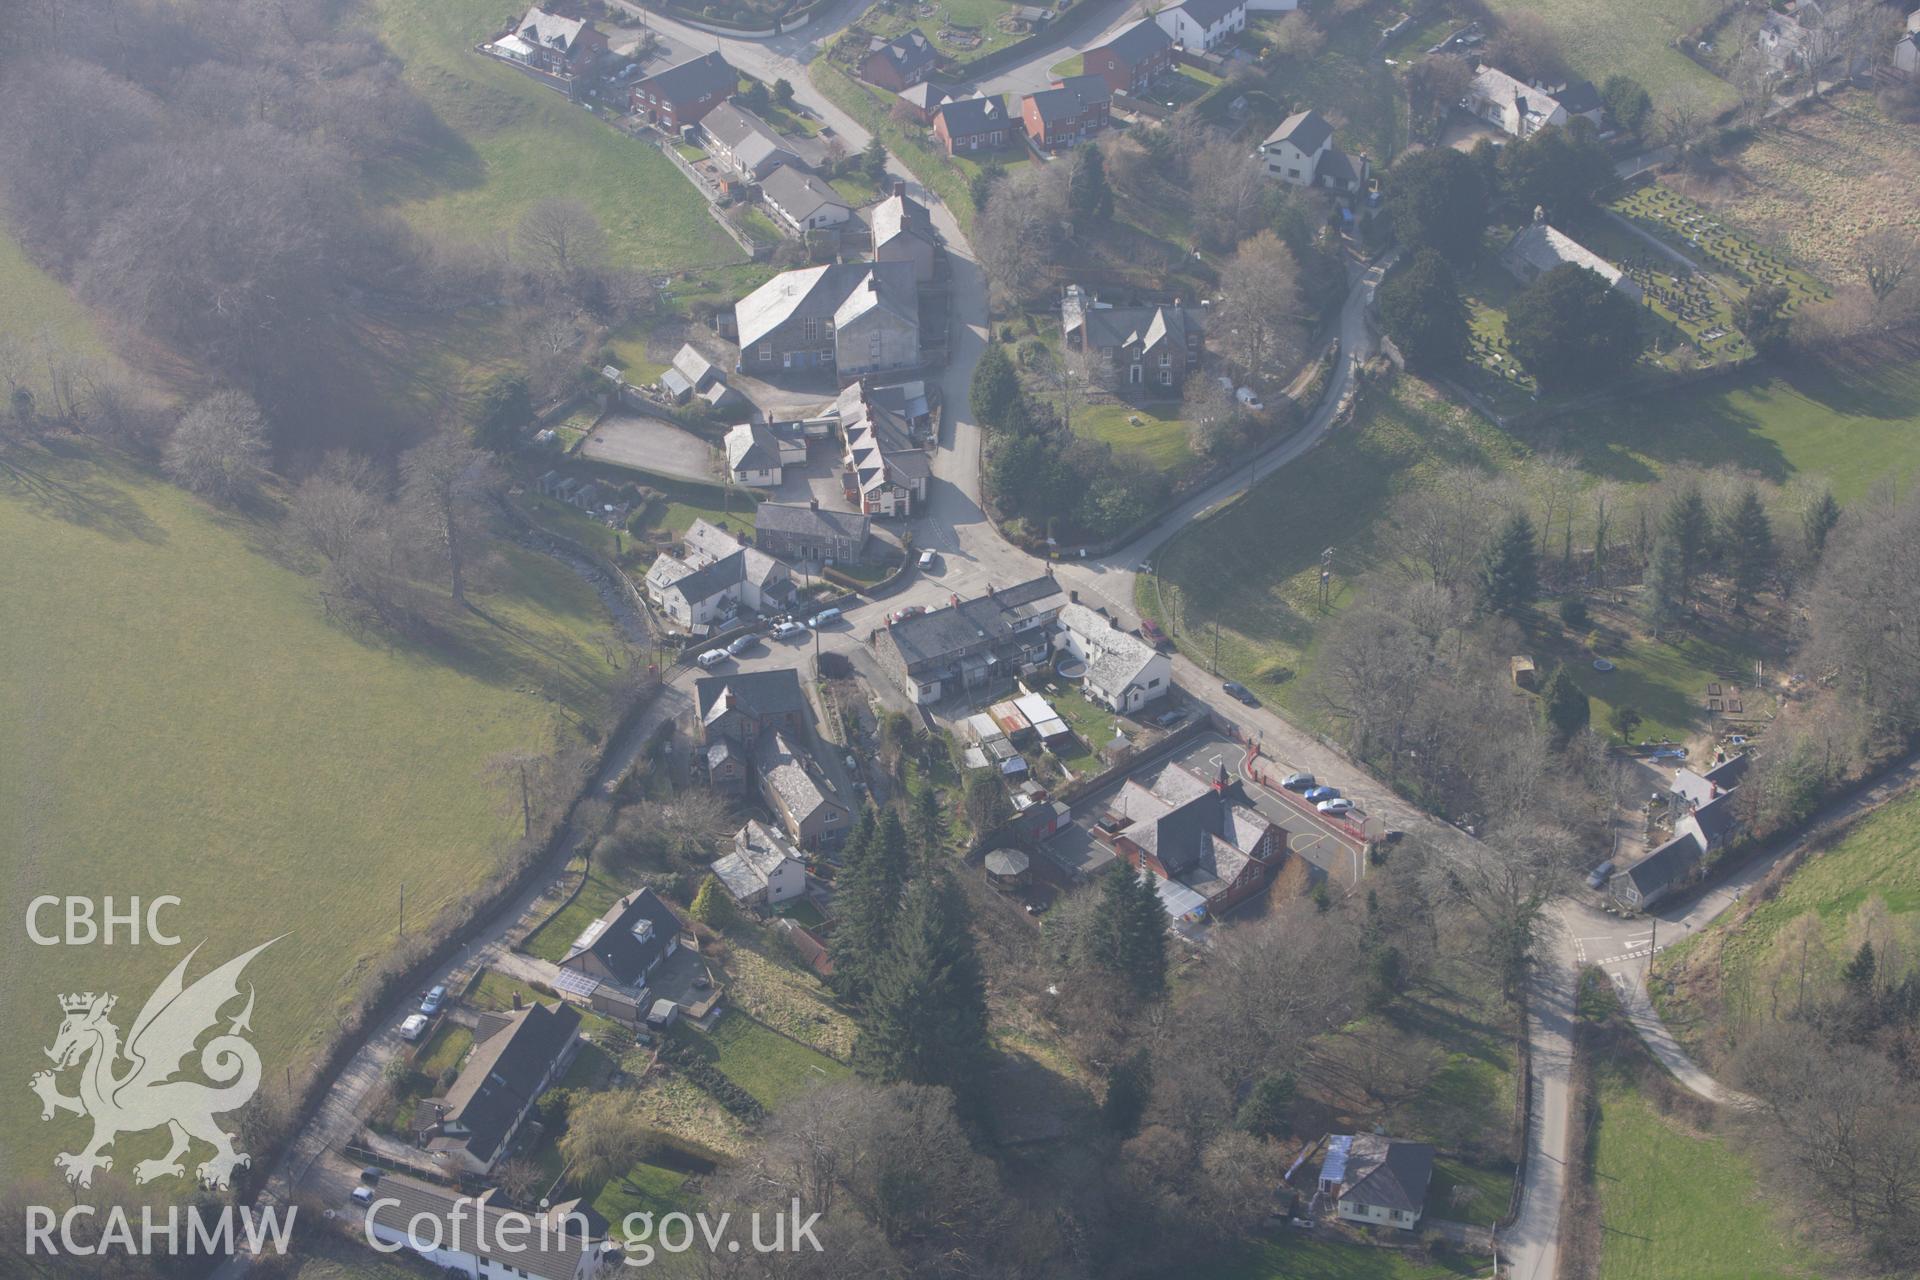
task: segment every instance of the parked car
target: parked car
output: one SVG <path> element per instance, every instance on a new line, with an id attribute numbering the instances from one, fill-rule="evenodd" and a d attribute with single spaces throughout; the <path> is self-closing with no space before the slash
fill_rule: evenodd
<path id="1" fill-rule="evenodd" d="M 842 610 L 836 607 L 827 609 L 813 615 L 807 623 L 808 627 L 817 630 L 821 629 L 839 620 L 842 615 Z"/>
<path id="2" fill-rule="evenodd" d="M 890 622 L 897 623 L 923 614 L 927 611 L 924 606 L 910 605 L 895 611 L 890 618 Z"/>
<path id="3" fill-rule="evenodd" d="M 377 1166 L 365 1166 L 360 1172 L 360 1178 L 361 1182 L 369 1184 L 377 1183 L 384 1174 L 384 1170 Z"/>
<path id="4" fill-rule="evenodd" d="M 429 1019 L 424 1015 L 417 1013 L 408 1016 L 400 1025 L 399 1032 L 403 1039 L 410 1041 L 416 1041 L 420 1039 L 429 1024 Z"/>
<path id="5" fill-rule="evenodd" d="M 932 549 L 927 549 L 920 552 L 918 559 L 918 567 L 923 570 L 931 569 L 935 565 L 937 558 L 937 552 Z"/>
<path id="6" fill-rule="evenodd" d="M 1167 642 L 1166 636 L 1158 625 L 1150 619 L 1142 619 L 1140 626 L 1141 636 L 1155 649 L 1163 649 Z"/>
<path id="7" fill-rule="evenodd" d="M 1314 775 L 1308 772 L 1296 772 L 1288 775 L 1282 779 L 1281 785 L 1287 789 L 1303 792 L 1317 785 Z"/>
<path id="8" fill-rule="evenodd" d="M 419 1012 L 424 1015 L 431 1016 L 439 1012 L 446 1000 L 448 993 L 447 987 L 443 984 L 437 984 L 426 992 L 420 1005 Z"/>
<path id="9" fill-rule="evenodd" d="M 734 639 L 726 648 L 728 654 L 736 657 L 746 652 L 759 643 L 760 637 L 756 634 L 751 633 Z"/>
<path id="10" fill-rule="evenodd" d="M 364 1206 L 371 1204 L 374 1196 L 372 1188 L 363 1185 L 354 1187 L 350 1193 L 350 1198 L 353 1202 Z"/>
<path id="11" fill-rule="evenodd" d="M 1603 888 L 1610 880 L 1616 867 L 1612 860 L 1607 860 L 1593 868 L 1585 879 L 1588 887 L 1597 890 Z"/>
<path id="12" fill-rule="evenodd" d="M 1223 691 L 1247 706 L 1259 706 L 1258 701 L 1251 692 L 1238 682 L 1227 681 L 1222 684 Z"/>
<path id="13" fill-rule="evenodd" d="M 1320 801 L 1316 805 L 1317 811 L 1324 814 L 1342 814 L 1352 811 L 1354 807 L 1353 802 L 1340 796 Z"/>
<path id="14" fill-rule="evenodd" d="M 730 655 L 726 649 L 718 648 L 700 653 L 696 659 L 697 665 L 704 669 L 711 669 L 727 661 Z"/>
<path id="15" fill-rule="evenodd" d="M 1182 722 L 1187 717 L 1187 711 L 1183 709 L 1174 709 L 1162 713 L 1155 718 L 1154 723 L 1161 728 L 1170 728 Z"/>
<path id="16" fill-rule="evenodd" d="M 772 633 L 776 639 L 784 640 L 796 636 L 803 635 L 807 629 L 802 625 L 792 621 L 781 621 Z"/>
<path id="17" fill-rule="evenodd" d="M 1308 787 L 1304 792 L 1304 796 L 1307 800 L 1316 802 L 1336 798 L 1341 794 L 1339 789 L 1331 786 L 1314 785 Z"/>

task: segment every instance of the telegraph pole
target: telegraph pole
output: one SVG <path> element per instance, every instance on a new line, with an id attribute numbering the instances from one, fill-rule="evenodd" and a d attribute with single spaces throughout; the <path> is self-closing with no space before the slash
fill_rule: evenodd
<path id="1" fill-rule="evenodd" d="M 1333 559 L 1336 549 L 1330 546 L 1323 550 L 1321 554 L 1320 587 L 1320 606 L 1324 612 L 1328 604 Z"/>
<path id="2" fill-rule="evenodd" d="M 405 892 L 406 886 L 404 881 L 401 881 L 399 891 L 399 935 L 403 940 L 405 932 Z"/>

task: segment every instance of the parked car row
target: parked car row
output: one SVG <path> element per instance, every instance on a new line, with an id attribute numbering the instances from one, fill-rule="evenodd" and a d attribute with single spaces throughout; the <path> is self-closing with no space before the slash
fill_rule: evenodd
<path id="1" fill-rule="evenodd" d="M 1343 814 L 1353 811 L 1355 807 L 1352 801 L 1342 796 L 1338 788 L 1320 784 L 1312 773 L 1304 772 L 1295 772 L 1284 777 L 1281 784 L 1284 788 L 1301 793 L 1304 799 L 1315 804 L 1316 811 L 1326 814 Z"/>

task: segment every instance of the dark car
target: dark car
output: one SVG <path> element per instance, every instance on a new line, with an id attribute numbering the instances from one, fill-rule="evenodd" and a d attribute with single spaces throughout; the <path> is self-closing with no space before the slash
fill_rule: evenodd
<path id="1" fill-rule="evenodd" d="M 367 1166 L 362 1169 L 359 1175 L 361 1182 L 369 1184 L 377 1183 L 383 1175 L 383 1170 L 376 1166 Z"/>
<path id="2" fill-rule="evenodd" d="M 1245 687 L 1237 682 L 1227 681 L 1222 684 L 1223 691 L 1247 706 L 1254 707 L 1259 705 L 1258 701 L 1252 693 Z"/>
<path id="3" fill-rule="evenodd" d="M 1614 861 L 1609 860 L 1603 862 L 1591 870 L 1586 879 L 1588 887 L 1598 890 L 1606 885 L 1611 878 L 1615 869 Z"/>

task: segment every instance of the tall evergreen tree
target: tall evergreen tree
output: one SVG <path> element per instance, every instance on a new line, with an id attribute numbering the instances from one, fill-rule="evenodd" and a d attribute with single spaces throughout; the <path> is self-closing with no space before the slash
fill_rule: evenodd
<path id="1" fill-rule="evenodd" d="M 877 821 L 870 811 L 863 811 L 843 852 L 843 860 L 836 882 L 836 927 L 830 939 L 830 952 L 834 965 L 834 985 L 844 998 L 856 1004 L 867 998 L 875 972 L 892 943 L 894 923 L 899 914 L 906 864 L 905 833 L 895 813 Z M 888 818 L 894 838 L 889 842 Z"/>
<path id="2" fill-rule="evenodd" d="M 1657 639 L 1678 628 L 1684 614 L 1681 557 L 1672 539 L 1662 537 L 1654 543 L 1643 585 L 1642 612 L 1647 625 Z"/>
<path id="3" fill-rule="evenodd" d="M 1078 148 L 1068 186 L 1068 206 L 1070 218 L 1076 230 L 1083 230 L 1094 223 L 1111 217 L 1113 209 L 1113 196 L 1105 174 L 1103 156 L 1096 144 L 1088 143 Z"/>
<path id="4" fill-rule="evenodd" d="M 1135 995 L 1150 999 L 1165 993 L 1167 967 L 1166 920 L 1156 892 L 1145 876 L 1121 860 L 1113 865 L 1101 883 L 1101 896 L 1089 921 L 1085 946 L 1086 958 L 1094 965 L 1118 977 Z"/>
<path id="5" fill-rule="evenodd" d="M 938 789 L 929 781 L 915 797 L 912 818 L 912 841 L 915 852 L 924 867 L 940 863 L 945 854 L 949 836 L 949 822 L 943 798 Z"/>
<path id="6" fill-rule="evenodd" d="M 952 1089 L 964 1113 L 977 1103 L 988 1048 L 985 979 L 969 930 L 964 903 L 950 874 L 941 869 L 919 879 L 908 894 L 895 929 L 896 943 L 885 953 L 874 974 L 854 1050 L 855 1070 L 878 1081 L 944 1086 Z"/>
<path id="7" fill-rule="evenodd" d="M 1662 519 L 1661 533 L 1678 557 L 1678 597 L 1683 606 L 1691 606 L 1695 579 L 1703 567 L 1709 547 L 1711 524 L 1705 500 L 1697 487 L 1689 486 L 1671 504 Z"/>
<path id="8" fill-rule="evenodd" d="M 1290 1133 L 1297 1086 L 1292 1072 L 1267 1074 L 1256 1082 L 1236 1117 L 1238 1127 L 1257 1136 L 1277 1138 L 1284 1137 Z"/>
<path id="9" fill-rule="evenodd" d="M 1558 666 L 1543 689 L 1542 716 L 1557 745 L 1563 745 L 1590 724 L 1590 703 L 1587 694 L 1581 690 L 1565 666 Z"/>
<path id="10" fill-rule="evenodd" d="M 488 383 L 474 412 L 473 423 L 473 440 L 476 445 L 499 454 L 510 454 L 520 442 L 520 431 L 532 421 L 534 413 L 530 388 L 526 379 L 516 374 L 502 372 Z"/>
<path id="11" fill-rule="evenodd" d="M 1802 517 L 1802 531 L 1804 548 L 1809 560 L 1817 563 L 1823 554 L 1829 537 L 1841 518 L 1841 509 L 1831 490 L 1824 490 L 1817 499 L 1808 506 Z"/>
<path id="12" fill-rule="evenodd" d="M 1137 1130 L 1151 1095 L 1152 1073 L 1149 1053 L 1143 1048 L 1117 1063 L 1108 1071 L 1106 1096 L 1102 1105 L 1102 1119 L 1108 1129 L 1124 1137 L 1131 1137 Z"/>
<path id="13" fill-rule="evenodd" d="M 1538 593 L 1538 563 L 1534 528 L 1525 512 L 1517 512 L 1508 521 L 1487 552 L 1481 573 L 1482 602 L 1487 610 L 1513 617 L 1529 607 Z"/>
<path id="14" fill-rule="evenodd" d="M 1734 592 L 1735 611 L 1743 614 L 1773 570 L 1775 554 L 1771 525 L 1756 488 L 1749 485 L 1742 493 L 1728 523 L 1727 540 Z"/>
<path id="15" fill-rule="evenodd" d="M 1000 429 L 1006 425 L 1008 417 L 1021 394 L 1017 373 L 1003 343 L 988 343 L 975 366 L 970 385 L 969 406 L 977 423 L 990 429 Z"/>
<path id="16" fill-rule="evenodd" d="M 1843 969 L 1843 977 L 1849 988 L 1858 996 L 1864 997 L 1871 995 L 1877 967 L 1877 956 L 1870 941 L 1863 941 L 1855 955 Z"/>
<path id="17" fill-rule="evenodd" d="M 1420 251 L 1409 264 L 1388 276 L 1378 289 L 1377 302 L 1382 324 L 1409 364 L 1417 372 L 1443 371 L 1456 365 L 1466 356 L 1471 336 L 1470 318 L 1454 274 L 1444 257 L 1430 249 Z"/>

